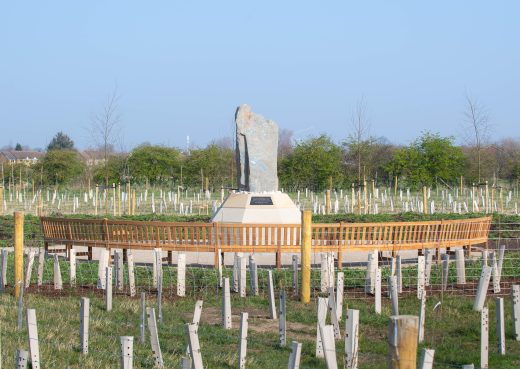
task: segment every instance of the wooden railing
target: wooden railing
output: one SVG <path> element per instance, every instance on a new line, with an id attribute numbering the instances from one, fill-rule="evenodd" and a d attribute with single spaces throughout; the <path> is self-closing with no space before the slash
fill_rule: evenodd
<path id="1" fill-rule="evenodd" d="M 294 253 L 300 251 L 301 237 L 301 226 L 296 224 L 235 224 L 213 223 L 184 223 L 149 221 L 126 221 L 122 220 L 55 218 L 42 217 L 41 222 L 46 250 L 49 245 L 66 245 L 61 251 L 68 252 L 73 245 L 87 246 L 89 251 L 85 254 L 92 258 L 92 247 L 148 250 L 159 248 L 169 252 L 170 260 L 172 251 L 195 252 L 213 252 L 217 261 L 219 252 L 249 252 L 276 253 L 279 267 L 282 253 Z M 430 248 L 470 247 L 487 242 L 491 221 L 491 217 L 464 219 L 414 222 L 356 223 L 312 224 L 312 243 L 314 252 L 337 252 L 340 260 L 343 253 L 351 251 L 371 251 L 376 249 L 380 251 L 419 250 Z"/>

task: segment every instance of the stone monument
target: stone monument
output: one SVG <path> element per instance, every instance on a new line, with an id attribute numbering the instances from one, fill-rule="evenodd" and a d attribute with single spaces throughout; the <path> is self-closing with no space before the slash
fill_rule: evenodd
<path id="1" fill-rule="evenodd" d="M 250 106 L 244 104 L 238 107 L 235 114 L 236 132 L 236 147 L 238 192 L 230 193 L 213 217 L 211 221 L 229 223 L 296 224 L 301 223 L 301 215 L 299 210 L 287 194 L 278 191 L 277 162 L 278 138 L 278 127 L 276 123 L 252 112 Z"/>

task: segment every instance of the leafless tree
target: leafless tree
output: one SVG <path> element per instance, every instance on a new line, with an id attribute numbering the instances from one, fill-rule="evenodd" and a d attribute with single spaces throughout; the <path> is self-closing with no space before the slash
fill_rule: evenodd
<path id="1" fill-rule="evenodd" d="M 120 137 L 120 129 L 121 117 L 119 113 L 119 108 L 118 104 L 120 96 L 118 95 L 117 88 L 114 88 L 114 92 L 109 96 L 99 112 L 92 115 L 91 120 L 91 130 L 93 138 L 97 147 L 101 149 L 103 153 L 105 177 L 105 189 L 108 191 L 109 185 L 109 181 L 108 160 L 114 149 L 114 147 Z M 105 199 L 105 211 L 108 212 L 108 192 Z"/>
<path id="2" fill-rule="evenodd" d="M 370 136 L 370 124 L 367 112 L 367 106 L 365 101 L 362 97 L 357 103 L 352 113 L 351 120 L 351 127 L 352 131 L 349 135 L 347 142 L 347 144 L 355 159 L 358 173 L 358 182 L 361 182 L 362 172 L 362 163 L 366 152 L 369 151 L 372 140 Z"/>
<path id="3" fill-rule="evenodd" d="M 490 130 L 491 126 L 489 122 L 489 118 L 485 106 L 476 99 L 467 93 L 466 94 L 466 109 L 464 112 L 464 129 L 466 140 L 470 146 L 472 146 L 476 152 L 477 162 L 478 182 L 481 182 L 481 161 L 482 152 L 488 143 Z"/>

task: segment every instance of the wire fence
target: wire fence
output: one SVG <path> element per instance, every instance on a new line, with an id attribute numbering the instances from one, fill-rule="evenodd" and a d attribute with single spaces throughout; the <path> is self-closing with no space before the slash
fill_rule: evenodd
<path id="1" fill-rule="evenodd" d="M 393 314 L 388 277 L 395 276 L 399 281 L 399 313 L 418 315 L 420 303 L 418 291 L 426 291 L 426 333 L 424 342 L 418 346 L 437 349 L 435 368 L 460 368 L 462 364 L 480 364 L 480 314 L 471 310 L 484 265 L 491 266 L 492 272 L 486 299 L 491 322 L 496 313 L 494 299 L 503 298 L 506 303 L 506 328 L 507 355 L 499 355 L 493 348 L 498 336 L 494 329 L 489 329 L 490 367 L 501 368 L 517 367 L 520 363 L 520 343 L 514 339 L 511 294 L 513 285 L 520 285 L 520 248 L 517 234 L 520 224 L 508 224 L 506 230 L 494 222 L 491 227 L 497 231 L 487 244 L 474 248 L 470 256 L 460 249 L 440 250 L 439 254 L 427 250 L 422 256 L 415 251 L 401 251 L 396 254 L 360 252 L 347 253 L 338 269 L 336 253 L 312 253 L 311 302 L 308 306 L 297 301 L 301 287 L 301 265 L 298 253 L 284 255 L 281 268 L 276 268 L 273 254 L 248 253 L 224 255 L 221 269 L 212 267 L 213 254 L 174 252 L 171 265 L 166 251 L 131 251 L 124 260 L 121 250 L 112 250 L 109 259 L 103 259 L 101 249 L 95 250 L 92 261 L 81 255 L 71 260 L 45 251 L 42 239 L 35 238 L 25 243 L 23 292 L 21 300 L 12 296 L 14 280 L 14 256 L 8 241 L 0 256 L 1 286 L 4 292 L 0 295 L 1 341 L 2 364 L 13 368 L 17 349 L 28 350 L 30 343 L 26 308 L 36 309 L 41 367 L 113 368 L 121 365 L 120 336 L 133 336 L 133 363 L 136 368 L 157 367 L 157 353 L 153 352 L 153 337 L 146 314 L 144 319 L 145 341 L 141 342 L 143 315 L 141 293 L 145 294 L 144 306 L 154 309 L 157 325 L 157 335 L 164 368 L 181 367 L 188 343 L 185 324 L 193 322 L 196 301 L 203 300 L 201 320 L 197 327 L 204 367 L 237 367 L 239 362 L 240 312 L 248 312 L 248 324 L 246 368 L 287 367 L 291 351 L 291 340 L 303 343 L 300 368 L 326 368 L 326 360 L 316 357 L 317 314 L 320 298 L 328 298 L 332 288 L 340 316 L 341 339 L 335 341 L 333 351 L 341 368 L 344 359 L 347 308 L 360 310 L 359 349 L 357 355 L 360 368 L 379 368 L 387 366 L 387 335 L 388 317 Z M 90 298 L 89 354 L 83 354 L 80 339 L 80 297 Z M 223 300 L 222 280 L 229 277 L 232 329 L 222 328 Z M 280 292 L 285 292 L 285 345 L 280 347 Z M 112 267 L 112 294 L 107 285 L 105 265 Z M 381 291 L 381 311 L 376 313 L 379 287 Z M 112 310 L 108 312 L 108 294 L 112 302 Z M 272 317 L 272 303 L 275 307 L 276 319 Z M 78 253 L 85 250 L 77 246 Z M 244 288 L 245 298 L 240 292 Z"/>

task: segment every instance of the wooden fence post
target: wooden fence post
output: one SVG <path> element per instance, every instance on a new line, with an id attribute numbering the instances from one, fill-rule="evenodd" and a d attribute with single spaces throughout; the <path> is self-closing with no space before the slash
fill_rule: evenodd
<path id="1" fill-rule="evenodd" d="M 310 289 L 311 275 L 311 258 L 312 236 L 312 212 L 309 210 L 304 210 L 302 213 L 302 224 L 301 228 L 302 232 L 301 238 L 302 242 L 301 249 L 301 273 L 302 277 L 301 286 L 301 294 L 300 299 L 302 303 L 310 303 L 311 287 Z"/>
<path id="2" fill-rule="evenodd" d="M 23 264 L 24 222 L 24 212 L 14 212 L 14 227 L 15 225 L 14 234 L 14 277 L 15 297 L 18 298 L 20 293 L 20 289 L 23 288 Z"/>
<path id="3" fill-rule="evenodd" d="M 390 316 L 388 332 L 389 353 L 388 360 L 388 369 L 416 369 L 417 344 L 418 330 L 418 317 L 408 315 Z"/>

